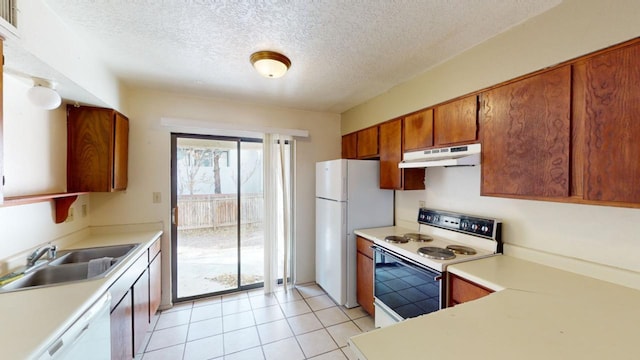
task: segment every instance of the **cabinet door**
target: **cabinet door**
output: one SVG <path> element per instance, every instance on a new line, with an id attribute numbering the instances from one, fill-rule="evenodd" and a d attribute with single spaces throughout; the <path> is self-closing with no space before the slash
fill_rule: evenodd
<path id="1" fill-rule="evenodd" d="M 518 81 L 486 92 L 481 95 L 480 137 L 482 142 L 482 177 L 481 194 L 486 195 L 513 195 L 535 197 L 567 197 L 569 193 L 570 102 L 571 90 L 571 70 L 568 65 L 560 68 Z"/>
<path id="2" fill-rule="evenodd" d="M 342 158 L 347 159 L 357 159 L 357 133 L 353 133 L 351 134 L 347 134 L 342 137 Z"/>
<path id="3" fill-rule="evenodd" d="M 403 129 L 403 152 L 423 149 L 433 146 L 433 109 L 428 109 L 405 117 L 403 121 L 404 128 Z"/>
<path id="4" fill-rule="evenodd" d="M 436 107 L 434 114 L 434 142 L 436 146 L 445 145 L 452 145 L 458 143 L 467 143 L 477 140 L 477 96 L 473 95 Z"/>
<path id="5" fill-rule="evenodd" d="M 373 243 L 361 237 L 357 237 L 357 279 L 357 301 L 366 312 L 373 316 L 375 311 L 373 303 L 374 303 L 373 280 L 373 259 L 367 255 L 372 253 L 371 249 L 369 248 Z"/>
<path id="6" fill-rule="evenodd" d="M 640 49 L 640 45 L 636 44 L 605 53 L 578 64 L 575 68 L 575 77 L 580 80 L 576 84 L 574 91 L 578 96 L 574 106 L 580 110 L 578 114 L 584 117 L 585 134 L 584 153 L 584 198 L 590 200 L 619 202 L 640 203 Z M 576 116 L 576 121 L 582 120 Z"/>
<path id="7" fill-rule="evenodd" d="M 154 316 L 160 306 L 161 300 L 161 253 L 158 253 L 149 265 L 149 320 Z"/>
<path id="8" fill-rule="evenodd" d="M 67 153 L 67 187 L 69 192 L 107 192 L 126 189 L 127 184 L 128 132 L 129 127 L 127 118 L 111 109 L 88 107 L 78 107 L 67 105 L 67 140 L 68 144 Z"/>
<path id="9" fill-rule="evenodd" d="M 402 119 L 399 119 L 384 123 L 379 126 L 380 136 L 380 189 L 401 189 L 402 185 L 402 176 L 401 169 L 398 168 L 398 164 L 402 159 L 402 148 L 401 144 L 402 130 Z"/>
<path id="10" fill-rule="evenodd" d="M 357 132 L 357 157 L 361 159 L 366 158 L 370 158 L 378 156 L 379 147 L 378 136 L 378 128 L 379 127 L 375 126 L 370 128 L 364 129 Z"/>
<path id="11" fill-rule="evenodd" d="M 129 359 L 133 359 L 133 344 L 132 339 L 133 335 L 132 306 L 132 300 L 131 291 L 128 291 L 117 305 L 113 309 L 110 316 L 111 324 L 111 356 L 113 360 Z"/>
<path id="12" fill-rule="evenodd" d="M 425 188 L 424 179 L 426 170 L 417 168 L 415 169 L 399 169 L 398 165 L 402 158 L 403 151 L 402 146 L 402 133 L 403 123 L 402 119 L 399 119 L 381 124 L 379 128 L 380 136 L 380 188 L 385 189 L 408 190 L 421 190 Z"/>
<path id="13" fill-rule="evenodd" d="M 133 295 L 133 349 L 134 353 L 137 353 L 143 342 L 146 332 L 149 327 L 149 271 L 145 270 L 132 287 Z"/>
<path id="14" fill-rule="evenodd" d="M 129 127 L 129 120 L 119 113 L 115 113 L 115 128 L 113 170 L 113 182 L 112 186 L 113 190 L 126 190 L 128 182 L 128 149 Z"/>
<path id="15" fill-rule="evenodd" d="M 114 129 L 111 112 L 105 113 L 105 109 L 91 108 L 78 108 L 68 105 L 68 156 L 67 161 L 68 173 L 67 177 L 68 191 L 110 191 L 112 182 L 112 142 Z"/>
<path id="16" fill-rule="evenodd" d="M 449 274 L 449 282 L 448 286 L 449 290 L 449 296 L 448 305 L 449 307 L 466 302 L 471 301 L 488 295 L 494 291 L 492 291 L 474 283 L 450 273 Z"/>

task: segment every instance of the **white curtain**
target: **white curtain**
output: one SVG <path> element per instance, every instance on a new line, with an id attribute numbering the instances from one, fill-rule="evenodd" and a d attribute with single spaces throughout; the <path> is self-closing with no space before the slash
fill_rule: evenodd
<path id="1" fill-rule="evenodd" d="M 293 137 L 279 134 L 265 134 L 263 143 L 264 165 L 264 202 L 265 206 L 264 229 L 264 267 L 264 289 L 265 293 L 273 292 L 278 285 L 278 281 L 280 270 L 282 275 L 284 289 L 287 290 L 287 279 L 292 278 L 289 272 L 291 241 L 291 196 L 290 192 L 291 172 L 290 156 Z"/>

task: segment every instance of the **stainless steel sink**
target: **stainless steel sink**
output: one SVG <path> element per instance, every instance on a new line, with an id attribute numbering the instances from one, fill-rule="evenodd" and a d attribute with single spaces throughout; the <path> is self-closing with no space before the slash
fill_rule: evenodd
<path id="1" fill-rule="evenodd" d="M 105 257 L 110 257 L 115 259 L 124 257 L 131 251 L 136 248 L 139 244 L 128 244 L 126 245 L 122 245 L 99 247 L 80 249 L 76 249 L 65 251 L 59 251 L 57 259 L 51 261 L 48 265 L 56 265 L 87 262 L 93 259 L 97 259 Z"/>
<path id="2" fill-rule="evenodd" d="M 67 250 L 58 252 L 58 258 L 41 267 L 31 272 L 27 272 L 23 277 L 5 285 L 0 288 L 0 292 L 5 292 L 36 288 L 45 286 L 60 285 L 71 282 L 80 281 L 85 281 L 106 276 L 122 259 L 140 245 L 138 244 L 128 244 L 124 245 L 109 246 Z M 89 278 L 89 260 L 105 258 L 110 258 L 104 271 L 93 274 Z"/>
<path id="3" fill-rule="evenodd" d="M 88 279 L 88 262 L 83 263 L 71 264 L 63 266 L 46 266 L 29 274 L 2 287 L 2 291 L 9 290 L 13 290 L 38 286 L 58 284 L 68 282 Z"/>

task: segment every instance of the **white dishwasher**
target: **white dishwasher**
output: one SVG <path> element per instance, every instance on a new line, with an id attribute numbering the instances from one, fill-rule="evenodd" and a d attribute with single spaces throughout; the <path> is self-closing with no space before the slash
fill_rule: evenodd
<path id="1" fill-rule="evenodd" d="M 93 360 L 102 359 L 107 360 L 111 358 L 110 329 L 110 305 L 111 297 L 108 292 L 98 300 L 69 327 L 61 336 L 48 346 L 44 353 L 38 358 L 39 360 L 60 359 L 80 359 L 84 360 L 90 358 Z"/>

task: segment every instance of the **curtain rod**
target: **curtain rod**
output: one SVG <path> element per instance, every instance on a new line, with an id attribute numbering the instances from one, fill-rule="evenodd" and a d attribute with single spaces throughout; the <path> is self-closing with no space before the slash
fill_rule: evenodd
<path id="1" fill-rule="evenodd" d="M 160 119 L 160 126 L 175 132 L 182 132 L 203 134 L 212 135 L 224 135 L 250 137 L 257 137 L 262 138 L 264 133 L 287 135 L 297 137 L 309 137 L 309 130 L 268 127 L 256 125 L 206 121 L 164 117 Z"/>

